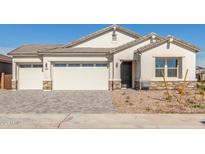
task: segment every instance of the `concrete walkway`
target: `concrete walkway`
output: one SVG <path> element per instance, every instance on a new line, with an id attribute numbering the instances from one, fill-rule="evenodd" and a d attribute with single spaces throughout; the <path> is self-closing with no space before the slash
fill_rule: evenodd
<path id="1" fill-rule="evenodd" d="M 194 115 L 188 114 L 189 115 L 183 114 L 0 114 L 0 128 L 205 128 L 205 114 L 192 114 Z"/>

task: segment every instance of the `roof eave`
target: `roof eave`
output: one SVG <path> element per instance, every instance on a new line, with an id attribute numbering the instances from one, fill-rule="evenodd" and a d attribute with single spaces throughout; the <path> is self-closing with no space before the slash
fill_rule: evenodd
<path id="1" fill-rule="evenodd" d="M 52 52 L 54 53 L 48 52 L 39 52 L 39 55 L 60 55 L 58 54 L 63 55 L 76 54 L 110 54 L 110 52 Z"/>

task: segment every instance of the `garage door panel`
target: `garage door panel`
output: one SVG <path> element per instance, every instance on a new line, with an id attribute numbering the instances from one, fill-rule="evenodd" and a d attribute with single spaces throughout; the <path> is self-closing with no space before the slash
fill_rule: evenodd
<path id="1" fill-rule="evenodd" d="M 108 68 L 106 67 L 95 67 L 97 66 L 91 67 L 83 67 L 83 65 L 79 66 L 81 67 L 54 67 L 54 71 L 53 88 L 55 90 L 108 90 Z"/>
<path id="2" fill-rule="evenodd" d="M 42 89 L 43 81 L 43 77 L 42 68 L 40 67 L 33 66 L 35 67 L 27 68 L 19 68 L 19 78 L 18 89 L 25 90 L 40 90 Z"/>

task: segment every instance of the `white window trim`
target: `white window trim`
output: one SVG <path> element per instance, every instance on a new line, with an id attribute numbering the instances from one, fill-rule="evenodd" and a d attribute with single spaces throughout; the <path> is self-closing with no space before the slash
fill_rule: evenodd
<path id="1" fill-rule="evenodd" d="M 164 69 L 165 76 L 166 78 L 175 79 L 173 78 L 178 79 L 179 77 L 179 63 L 177 63 L 177 67 L 168 67 L 167 62 L 168 59 L 177 59 L 178 61 L 178 58 L 172 57 L 167 58 L 159 57 L 155 57 L 155 66 L 154 64 L 155 68 L 154 66 L 155 71 L 153 72 L 155 72 L 154 77 L 157 78 L 163 78 L 161 77 L 157 77 L 156 74 L 156 69 Z M 156 60 L 157 58 L 162 59 L 166 60 L 165 61 L 165 67 L 156 67 Z M 177 76 L 173 77 L 169 77 L 168 74 L 168 69 L 177 69 Z"/>

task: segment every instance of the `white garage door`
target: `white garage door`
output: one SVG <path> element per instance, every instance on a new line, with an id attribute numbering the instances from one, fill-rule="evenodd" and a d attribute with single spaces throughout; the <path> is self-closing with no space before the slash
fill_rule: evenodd
<path id="1" fill-rule="evenodd" d="M 24 90 L 28 89 L 33 90 L 31 89 L 35 90 L 42 89 L 43 81 L 43 75 L 42 68 L 42 64 L 22 64 L 24 65 L 19 65 L 19 76 L 18 89 Z"/>
<path id="2" fill-rule="evenodd" d="M 53 89 L 56 90 L 108 90 L 108 69 L 107 64 L 96 64 L 88 63 L 86 64 L 54 64 L 53 75 Z"/>

